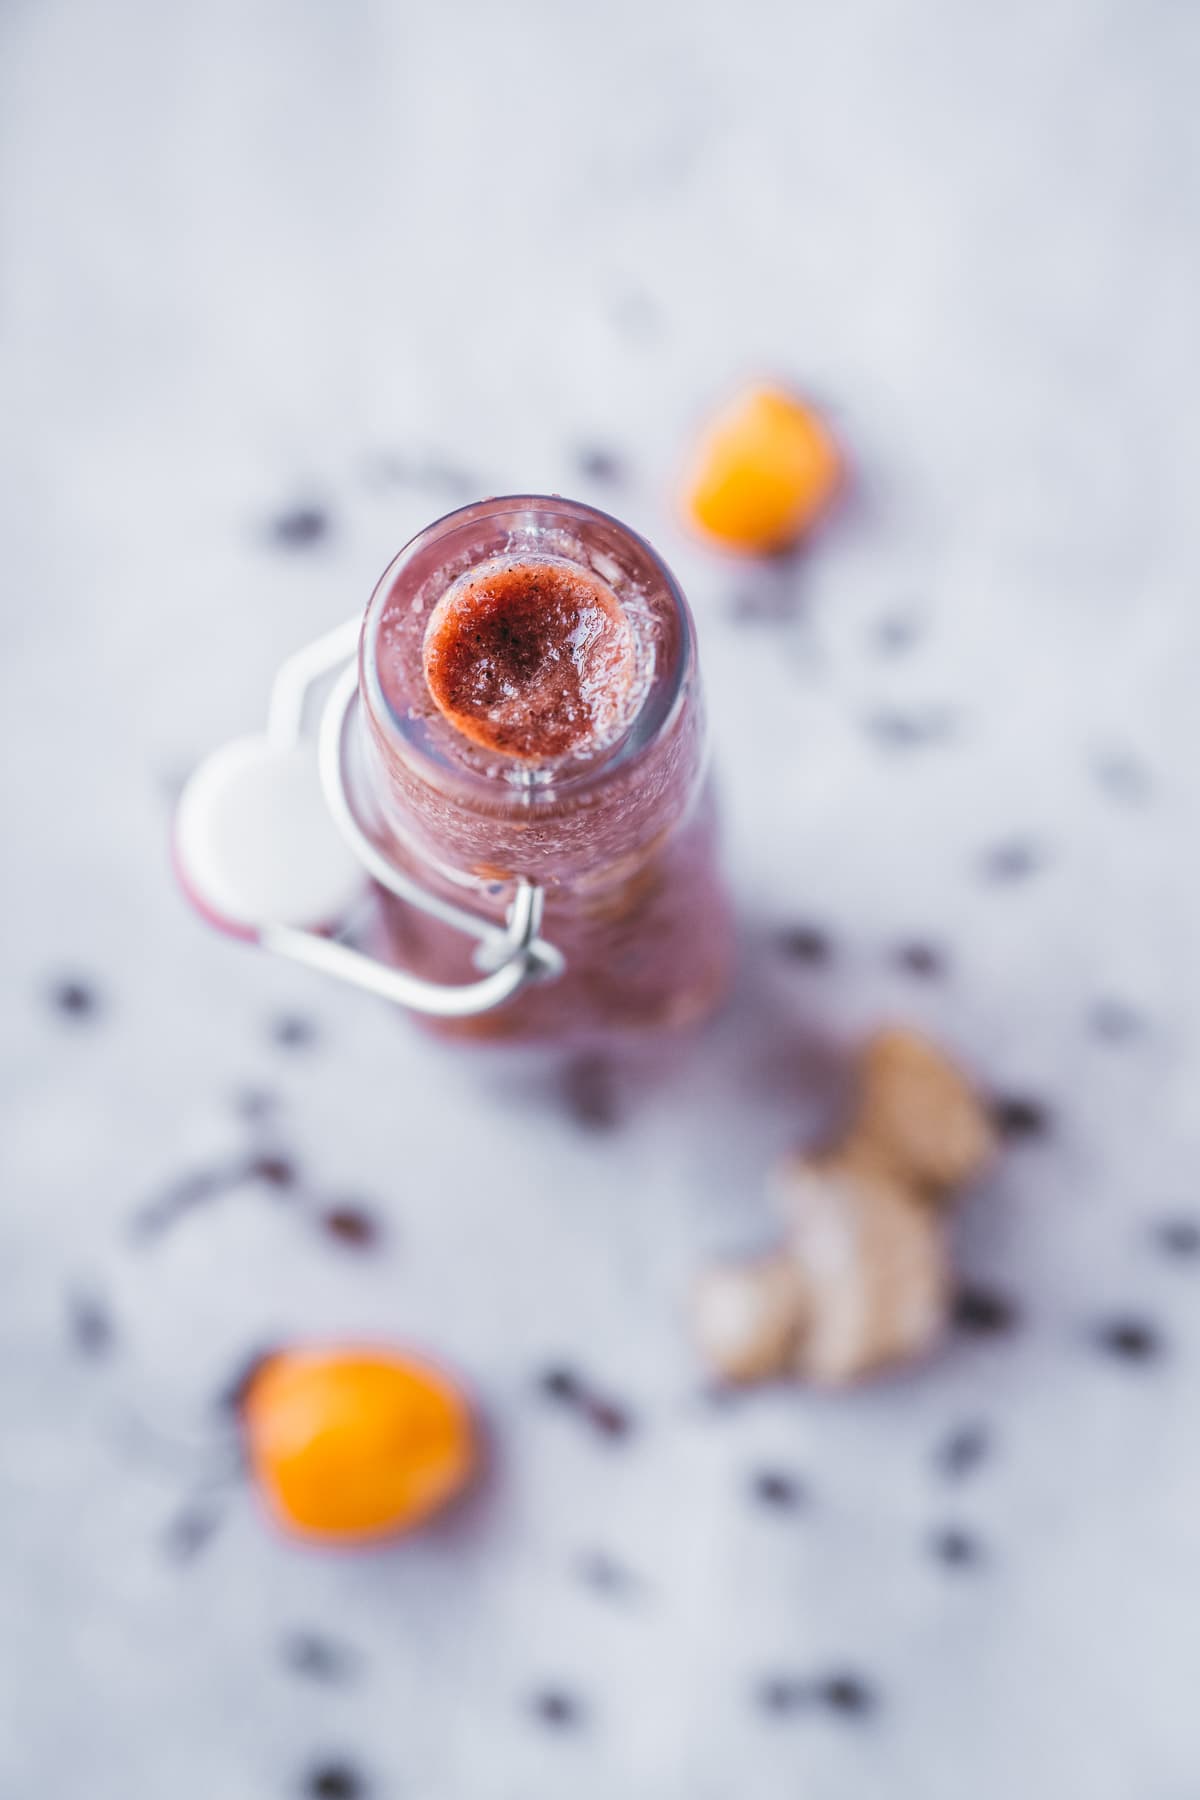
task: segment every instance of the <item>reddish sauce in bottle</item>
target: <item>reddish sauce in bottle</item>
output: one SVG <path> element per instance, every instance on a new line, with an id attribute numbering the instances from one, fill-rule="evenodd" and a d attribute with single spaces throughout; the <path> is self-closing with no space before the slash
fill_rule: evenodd
<path id="1" fill-rule="evenodd" d="M 598 578 L 562 562 L 528 560 L 497 565 L 459 580 L 439 601 L 424 632 L 424 672 L 430 694 L 442 714 L 471 742 L 526 762 L 544 765 L 613 735 L 628 707 L 635 666 L 633 633 L 614 596 Z"/>

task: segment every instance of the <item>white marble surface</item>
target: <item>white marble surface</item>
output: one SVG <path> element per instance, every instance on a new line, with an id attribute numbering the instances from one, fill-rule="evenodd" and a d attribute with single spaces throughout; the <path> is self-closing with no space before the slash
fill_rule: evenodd
<path id="1" fill-rule="evenodd" d="M 7 1800 L 257 1800 L 295 1793 L 320 1759 L 344 1754 L 386 1800 L 1011 1800 L 1187 1800 L 1200 1780 L 1196 1587 L 1200 1565 L 1200 1266 L 1155 1249 L 1154 1222 L 1194 1211 L 1200 1139 L 1196 904 L 1200 218 L 1199 15 L 1167 0 L 569 5 L 10 0 L 0 15 L 0 516 L 7 572 L 1 676 L 6 929 L 0 965 L 3 1096 L 0 1790 Z M 356 608 L 407 533 L 461 496 L 520 487 L 572 490 L 622 511 L 678 565 L 699 616 L 746 953 L 737 1003 L 691 1058 L 651 1081 L 619 1080 L 619 1124 L 588 1134 L 573 1121 L 554 1067 L 449 1055 L 379 1009 L 205 933 L 174 892 L 164 855 L 171 785 L 206 747 L 255 725 L 279 654 Z M 844 1046 L 885 1014 L 926 1022 L 1001 1087 L 1043 1099 L 1054 1130 L 1014 1151 L 961 1223 L 963 1268 L 1020 1300 L 1021 1328 L 849 1399 L 770 1395 L 719 1411 L 701 1402 L 677 1307 L 698 1258 L 763 1232 L 762 1168 L 817 1122 L 804 1045 Z M 236 1486 L 203 1552 L 172 1560 L 164 1538 L 212 1457 L 212 1397 L 247 1351 L 282 1334 L 348 1331 L 424 1341 L 467 1372 L 495 1429 L 496 1479 L 463 1519 L 386 1554 L 324 1558 L 277 1541 Z M 826 400 L 855 452 L 859 501 L 794 576 L 744 606 L 747 578 L 682 539 L 667 501 L 671 469 L 706 401 L 754 370 L 790 373 Z M 249 1143 L 232 1098 L 247 1086 L 279 1093 L 277 1135 L 317 1194 L 360 1194 L 388 1225 L 377 1255 L 331 1246 L 294 1202 L 246 1188 L 140 1245 L 129 1223 L 164 1185 Z M 628 1444 L 606 1445 L 536 1397 L 536 1372 L 557 1359 L 584 1367 L 637 1414 Z M 853 1669 L 879 1693 L 870 1720 L 763 1717 L 756 1682 Z M 356 1651 L 353 1679 L 322 1685 L 283 1666 L 282 1637 L 320 1630 Z M 1143 1365 L 1098 1354 L 1089 1333 L 1114 1313 L 1152 1322 L 1166 1350 Z M 73 1291 L 102 1298 L 117 1331 L 106 1355 L 81 1356 L 67 1327 Z M 993 1453 L 954 1487 L 934 1467 L 948 1432 L 978 1419 Z M 801 921 L 828 929 L 835 955 L 818 969 L 774 958 L 770 931 Z M 978 1533 L 987 1562 L 954 1575 L 928 1555 L 928 1534 L 951 1521 Z M 746 1497 L 754 1472 L 778 1467 L 806 1484 L 808 1507 L 777 1516 Z M 333 521 L 322 541 L 288 551 L 269 541 L 272 518 L 310 500 Z M 552 1684 L 581 1697 L 586 1722 L 555 1734 L 530 1721 L 528 1696 Z M 641 1577 L 623 1599 L 595 1594 L 573 1572 L 600 1549 Z M 1026 880 L 985 882 L 980 858 L 1015 839 L 1045 851 Z M 934 741 L 889 750 L 865 724 L 891 713 L 949 725 Z M 46 990 L 76 971 L 104 997 L 95 1018 L 64 1020 Z M 892 952 L 913 937 L 945 949 L 943 981 L 898 973 Z M 1144 1029 L 1115 1044 L 1088 1023 L 1105 997 L 1136 1007 Z M 276 1047 L 270 1021 L 295 1011 L 319 1028 L 308 1048 Z M 581 447 L 619 453 L 620 484 L 579 473 Z M 884 654 L 878 627 L 898 615 L 919 627 L 907 651 Z"/>

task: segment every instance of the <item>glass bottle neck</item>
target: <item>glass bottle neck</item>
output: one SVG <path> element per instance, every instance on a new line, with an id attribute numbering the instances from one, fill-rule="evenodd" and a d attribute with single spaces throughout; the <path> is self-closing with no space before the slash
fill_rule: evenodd
<path id="1" fill-rule="evenodd" d="M 685 600 L 667 568 L 639 535 L 594 508 L 555 498 L 523 496 L 477 503 L 448 516 L 421 533 L 394 560 L 375 589 L 364 624 L 360 656 L 360 691 L 366 723 L 365 763 L 373 798 L 388 829 L 410 852 L 483 884 L 525 875 L 552 885 L 603 879 L 606 871 L 638 859 L 685 815 L 695 799 L 702 771 L 703 737 L 691 619 Z M 430 619 L 446 595 L 480 570 L 540 565 L 604 586 L 627 629 L 632 647 L 617 729 L 555 757 L 511 756 L 462 735 L 434 702 L 426 677 L 426 642 Z"/>

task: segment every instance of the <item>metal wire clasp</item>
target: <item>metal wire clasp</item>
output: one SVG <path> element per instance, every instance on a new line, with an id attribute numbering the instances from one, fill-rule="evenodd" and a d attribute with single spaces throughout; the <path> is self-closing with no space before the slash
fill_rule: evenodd
<path id="1" fill-rule="evenodd" d="M 356 657 L 360 622 L 355 618 L 285 660 L 272 686 L 266 735 L 272 747 L 287 753 L 308 741 L 306 722 L 313 690 L 335 673 L 337 677 L 321 712 L 316 749 L 321 788 L 327 808 L 341 836 L 369 877 L 397 898 L 477 940 L 475 962 L 485 972 L 479 980 L 457 986 L 432 982 L 390 965 L 341 940 L 304 927 L 269 923 L 259 928 L 258 941 L 269 950 L 417 1012 L 446 1020 L 483 1014 L 505 1003 L 532 982 L 557 976 L 565 966 L 561 953 L 540 935 L 546 892 L 539 883 L 517 878 L 503 924 L 437 896 L 396 867 L 363 826 L 346 787 L 347 733 L 358 703 Z"/>

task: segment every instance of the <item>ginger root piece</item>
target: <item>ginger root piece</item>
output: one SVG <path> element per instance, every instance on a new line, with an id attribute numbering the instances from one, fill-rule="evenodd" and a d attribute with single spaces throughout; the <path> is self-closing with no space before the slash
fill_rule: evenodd
<path id="1" fill-rule="evenodd" d="M 916 1202 L 905 1186 L 881 1173 L 856 1167 L 790 1162 L 779 1181 L 789 1221 L 788 1254 L 801 1280 L 803 1295 L 791 1370 L 799 1377 L 825 1385 L 847 1384 L 890 1364 L 910 1360 L 926 1352 L 939 1336 L 948 1311 L 949 1277 L 945 1235 L 934 1211 Z"/>
<path id="2" fill-rule="evenodd" d="M 789 1369 L 796 1354 L 804 1297 L 800 1272 L 786 1250 L 743 1262 L 715 1265 L 699 1275 L 692 1292 L 692 1313 L 695 1336 L 707 1363 L 721 1379 L 733 1383 L 749 1383 L 777 1376 Z"/>
<path id="3" fill-rule="evenodd" d="M 860 1061 L 860 1092 L 856 1113 L 842 1152 L 856 1159 L 875 1160 L 932 1198 L 943 1198 L 980 1176 L 992 1159 L 998 1144 L 989 1112 L 959 1068 L 929 1040 L 907 1029 L 897 1027 L 881 1030 L 870 1039 Z"/>
<path id="4" fill-rule="evenodd" d="M 988 1115 L 964 1076 L 932 1043 L 907 1030 L 889 1029 L 873 1036 L 860 1059 L 860 1092 L 850 1129 L 841 1142 L 819 1156 L 786 1158 L 773 1174 L 773 1185 L 786 1232 L 779 1248 L 750 1262 L 716 1264 L 700 1276 L 693 1293 L 693 1328 L 701 1353 L 719 1378 L 744 1383 L 785 1375 L 826 1385 L 842 1385 L 923 1354 L 936 1342 L 948 1314 L 950 1285 L 944 1202 L 989 1163 L 996 1144 Z"/>

